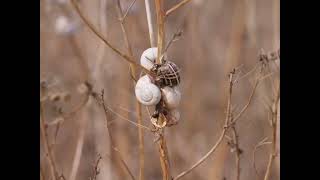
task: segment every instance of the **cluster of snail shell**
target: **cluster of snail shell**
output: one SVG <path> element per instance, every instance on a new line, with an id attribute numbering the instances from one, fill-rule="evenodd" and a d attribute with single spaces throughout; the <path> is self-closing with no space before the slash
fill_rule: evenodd
<path id="1" fill-rule="evenodd" d="M 181 98 L 181 93 L 179 89 L 179 85 L 171 87 L 167 86 L 162 87 L 158 87 L 155 83 L 154 79 L 150 75 L 146 74 L 139 79 L 136 84 L 135 89 L 135 94 L 138 101 L 142 104 L 148 106 L 153 106 L 158 104 L 161 100 L 164 102 L 165 106 L 169 111 L 169 115 L 171 123 L 176 124 L 180 118 L 180 114 L 177 108 L 179 106 Z M 148 49 L 143 52 L 140 61 L 141 66 L 142 66 L 148 70 L 150 70 L 153 68 L 156 61 L 158 51 L 157 47 L 153 47 Z"/>

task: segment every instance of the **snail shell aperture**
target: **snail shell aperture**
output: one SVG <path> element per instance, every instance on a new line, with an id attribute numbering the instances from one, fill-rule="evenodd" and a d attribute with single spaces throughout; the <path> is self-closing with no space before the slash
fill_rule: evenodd
<path id="1" fill-rule="evenodd" d="M 136 85 L 135 88 L 135 93 L 136 97 L 141 104 L 149 106 L 158 104 L 161 98 L 161 92 L 159 88 L 156 85 L 152 84 L 151 80 L 148 75 L 145 75 L 138 80 Z"/>
<path id="2" fill-rule="evenodd" d="M 179 106 L 181 98 L 181 93 L 178 88 L 177 86 L 176 86 L 172 88 L 167 86 L 162 88 L 161 89 L 162 93 L 164 102 L 165 102 L 167 108 L 172 109 L 177 108 Z"/>

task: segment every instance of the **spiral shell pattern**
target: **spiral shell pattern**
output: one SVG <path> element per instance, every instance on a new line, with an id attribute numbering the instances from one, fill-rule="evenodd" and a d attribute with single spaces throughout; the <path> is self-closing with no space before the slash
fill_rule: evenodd
<path id="1" fill-rule="evenodd" d="M 158 104 L 161 98 L 161 92 L 159 88 L 156 85 L 152 84 L 151 79 L 147 76 L 149 75 L 145 75 L 138 80 L 137 83 L 135 87 L 135 93 L 136 97 L 141 104 L 149 106 Z"/>

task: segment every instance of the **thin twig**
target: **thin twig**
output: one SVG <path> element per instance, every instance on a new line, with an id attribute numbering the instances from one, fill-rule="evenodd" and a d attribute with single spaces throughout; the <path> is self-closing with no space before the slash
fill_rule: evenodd
<path id="1" fill-rule="evenodd" d="M 127 15 L 134 4 L 135 4 L 136 0 L 133 0 L 127 9 L 124 15 L 122 15 L 120 19 L 121 23 L 124 23 L 125 18 L 126 20 Z M 121 6 L 120 7 L 121 9 Z"/>
<path id="2" fill-rule="evenodd" d="M 241 149 L 239 147 L 239 141 L 238 134 L 234 125 L 233 127 L 232 125 L 231 130 L 232 128 L 233 139 L 234 145 L 236 156 L 236 180 L 240 180 L 240 161 Z"/>
<path id="3" fill-rule="evenodd" d="M 119 118 L 128 122 L 139 128 L 142 128 L 146 130 L 151 132 L 151 129 L 143 125 L 130 120 L 124 117 L 118 113 L 116 112 L 108 106 L 106 106 L 107 111 L 109 111 L 119 117 Z M 110 122 L 110 125 L 113 121 L 110 120 L 108 123 L 109 124 Z"/>
<path id="4" fill-rule="evenodd" d="M 100 161 L 102 158 L 100 154 L 98 154 L 98 157 L 94 164 L 93 169 L 92 177 L 89 177 L 89 180 L 96 180 L 97 178 L 97 176 L 100 172 L 100 170 L 98 166 L 99 166 Z"/>
<path id="5" fill-rule="evenodd" d="M 126 60 L 128 62 L 135 65 L 136 66 L 143 69 L 146 73 L 149 73 L 149 70 L 148 70 L 139 64 L 134 61 L 131 57 L 123 53 L 118 49 L 111 44 L 94 26 L 82 13 L 76 1 L 77 0 L 71 0 L 71 2 L 76 11 L 82 20 L 96 36 L 97 36 L 110 48 L 120 56 Z"/>
<path id="6" fill-rule="evenodd" d="M 86 129 L 87 129 L 87 125 L 86 125 L 88 120 L 87 117 L 83 117 L 81 123 L 80 121 L 79 135 L 76 146 L 73 160 L 72 165 L 71 171 L 69 176 L 69 180 L 76 180 L 76 179 L 80 165 L 83 149 L 84 142 Z"/>
<path id="7" fill-rule="evenodd" d="M 200 159 L 193 165 L 188 169 L 184 171 L 175 177 L 173 180 L 177 180 L 181 178 L 189 173 L 194 169 L 204 162 L 212 153 L 216 151 L 217 147 L 218 148 L 225 136 L 227 131 L 230 118 L 231 114 L 231 102 L 233 83 L 233 77 L 234 73 L 232 71 L 229 75 L 229 87 L 228 94 L 227 111 L 225 121 L 223 129 L 219 138 L 213 147 Z"/>
<path id="8" fill-rule="evenodd" d="M 144 138 L 144 133 L 141 127 L 140 126 L 138 127 L 139 147 L 139 180 L 143 180 L 144 178 L 144 141 L 143 136 Z M 133 57 L 132 49 L 124 23 L 123 19 L 122 19 L 120 24 L 121 26 L 123 36 L 127 50 L 128 50 L 129 56 Z M 138 125 L 142 124 L 142 116 L 141 105 L 136 99 L 136 112 L 138 116 Z M 133 78 L 135 83 L 137 80 L 136 72 L 136 68 L 134 65 L 130 64 L 131 75 Z M 117 4 L 118 14 L 119 17 L 123 17 L 122 9 L 121 7 L 120 0 L 117 0 Z M 127 13 L 135 2 L 135 0 L 134 0 L 130 7 L 129 7 Z M 124 17 L 126 16 L 125 14 Z"/>
<path id="9" fill-rule="evenodd" d="M 261 147 L 265 145 L 271 144 L 273 142 L 266 142 L 268 139 L 268 137 L 265 138 L 258 143 L 254 148 L 252 156 L 252 165 L 254 169 L 256 174 L 258 177 L 260 176 L 256 167 L 255 160 L 255 155 L 257 150 Z"/>
<path id="10" fill-rule="evenodd" d="M 43 105 L 41 101 L 40 103 L 40 126 L 41 134 L 43 142 L 45 148 L 46 158 L 47 156 L 49 166 L 53 180 L 57 180 L 57 173 L 55 161 L 54 161 L 52 152 L 50 146 L 49 140 L 48 138 L 48 134 L 46 130 L 44 114 Z"/>
<path id="11" fill-rule="evenodd" d="M 261 65 L 261 69 L 259 75 L 256 79 L 254 84 L 250 95 L 247 103 L 242 109 L 235 117 L 231 123 L 229 125 L 231 126 L 235 124 L 240 118 L 244 113 L 247 109 L 251 103 L 254 95 L 256 91 L 258 85 L 261 80 L 262 72 L 263 65 L 262 67 Z"/>
<path id="12" fill-rule="evenodd" d="M 167 17 L 168 16 L 179 8 L 181 7 L 190 1 L 191 0 L 183 0 L 168 10 L 166 12 L 165 16 Z"/>
<path id="13" fill-rule="evenodd" d="M 113 135 L 110 128 L 109 127 L 108 125 L 107 127 L 110 140 L 110 143 L 113 151 L 116 152 L 118 158 L 122 164 L 125 168 L 129 175 L 132 180 L 136 180 L 135 179 L 127 164 L 123 159 L 119 150 L 116 148 L 115 143 L 113 136 Z M 101 102 L 104 112 L 106 121 L 108 122 L 106 123 L 110 122 L 110 118 L 109 120 L 108 115 L 107 106 L 105 105 L 104 98 L 104 92 L 102 89 L 101 98 Z"/>
<path id="14" fill-rule="evenodd" d="M 280 87 L 278 86 L 277 94 L 276 94 L 273 105 L 272 110 L 272 147 L 271 152 L 269 157 L 269 161 L 267 167 L 266 174 L 265 172 L 264 180 L 268 180 L 270 176 L 271 172 L 272 165 L 274 160 L 276 156 L 276 151 L 277 137 L 277 133 L 278 109 L 278 105 L 280 98 Z"/>

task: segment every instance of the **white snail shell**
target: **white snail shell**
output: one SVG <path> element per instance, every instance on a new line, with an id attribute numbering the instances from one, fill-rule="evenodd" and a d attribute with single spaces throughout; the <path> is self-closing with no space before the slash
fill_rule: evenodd
<path id="1" fill-rule="evenodd" d="M 158 48 L 156 47 L 152 47 L 154 48 L 149 48 L 142 53 L 140 60 L 140 64 L 145 68 L 149 70 L 151 70 L 151 69 L 156 61 Z"/>
<path id="2" fill-rule="evenodd" d="M 143 76 L 138 80 L 136 85 L 135 88 L 135 94 L 137 99 L 141 104 L 149 106 L 158 104 L 161 98 L 161 92 L 159 88 L 156 85 L 152 84 L 151 80 L 148 75 L 144 75 L 146 76 Z"/>
<path id="3" fill-rule="evenodd" d="M 149 48 L 142 53 L 140 60 L 140 64 L 145 68 L 149 70 L 151 70 L 151 69 L 156 61 L 158 52 L 158 48 L 156 47 L 151 47 L 153 48 Z M 166 54 L 164 56 L 166 59 Z"/>
<path id="4" fill-rule="evenodd" d="M 170 111 L 171 119 L 174 123 L 177 123 L 180 119 L 180 112 L 176 109 L 174 109 Z"/>
<path id="5" fill-rule="evenodd" d="M 172 88 L 167 86 L 161 89 L 163 97 L 163 99 L 165 103 L 167 108 L 172 109 L 174 109 L 178 107 L 180 103 L 181 97 L 181 93 L 178 88 L 177 86 L 176 86 Z"/>

